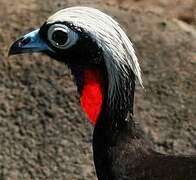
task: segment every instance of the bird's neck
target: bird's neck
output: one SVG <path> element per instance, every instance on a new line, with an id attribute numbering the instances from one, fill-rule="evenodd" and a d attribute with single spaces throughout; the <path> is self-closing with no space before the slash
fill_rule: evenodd
<path id="1" fill-rule="evenodd" d="M 111 128 L 118 126 L 122 124 L 127 121 L 128 114 L 132 114 L 133 112 L 134 86 L 134 81 L 130 88 L 130 82 L 127 82 L 124 79 L 120 82 L 123 84 L 118 84 L 118 88 L 114 94 L 110 97 L 109 87 L 108 76 L 107 71 L 105 67 L 87 68 L 80 68 L 76 67 L 71 69 L 73 74 L 76 80 L 76 82 L 80 96 L 80 102 L 82 107 L 88 118 L 94 125 L 98 123 L 102 123 Z M 130 79 L 126 80 L 130 81 Z M 125 86 L 127 83 L 127 87 Z"/>
<path id="2" fill-rule="evenodd" d="M 109 86 L 108 77 L 106 69 L 103 66 L 102 68 L 90 69 L 72 69 L 72 73 L 74 74 L 76 81 L 77 86 L 80 93 L 80 98 L 81 104 L 84 110 L 91 121 L 95 126 L 93 136 L 93 147 L 94 161 L 97 174 L 99 179 L 113 179 L 108 175 L 111 174 L 113 165 L 118 161 L 126 162 L 126 154 L 124 150 L 129 147 L 129 152 L 132 156 L 132 162 L 136 161 L 138 151 L 143 152 L 147 151 L 148 148 L 146 144 L 143 139 L 142 134 L 138 129 L 132 117 L 133 111 L 134 86 L 135 82 L 129 79 L 124 79 L 120 80 L 116 90 L 111 99 L 109 90 Z M 131 146 L 126 145 L 131 142 Z M 119 160 L 118 157 L 123 157 Z"/>

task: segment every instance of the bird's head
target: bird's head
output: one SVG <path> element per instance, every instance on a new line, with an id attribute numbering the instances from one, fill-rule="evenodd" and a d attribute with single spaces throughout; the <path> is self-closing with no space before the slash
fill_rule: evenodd
<path id="1" fill-rule="evenodd" d="M 25 53 L 37 52 L 41 52 L 46 54 L 57 60 L 65 63 L 69 65 L 86 66 L 95 66 L 102 64 L 101 62 L 102 58 L 101 39 L 97 39 L 98 31 L 102 28 L 98 28 L 97 23 L 95 17 L 90 17 L 91 15 L 95 16 L 95 13 L 101 13 L 94 9 L 82 7 L 75 7 L 73 8 L 69 8 L 59 11 L 48 19 L 40 28 L 33 31 L 25 35 L 14 42 L 10 49 L 9 54 L 10 55 Z M 104 23 L 101 27 L 104 28 Z M 96 28 L 98 29 L 96 33 Z M 99 40 L 100 42 L 96 41 Z"/>
<path id="2" fill-rule="evenodd" d="M 128 94 L 123 94 L 123 91 L 131 88 L 136 78 L 142 83 L 140 68 L 132 44 L 117 22 L 109 16 L 102 12 L 96 9 L 85 7 L 73 7 L 65 9 L 59 11 L 50 17 L 48 19 L 40 28 L 29 33 L 15 41 L 11 47 L 9 53 L 9 55 L 34 52 L 42 52 L 57 60 L 69 65 L 74 72 L 74 74 L 78 82 L 82 75 L 83 83 L 81 90 L 81 94 L 86 94 L 83 92 L 86 84 L 89 85 L 89 82 L 96 84 L 95 81 L 103 81 L 98 83 L 98 88 L 88 89 L 88 91 L 97 91 L 104 81 L 107 85 L 107 91 L 102 95 L 103 87 L 97 95 L 101 97 L 99 98 L 107 97 L 107 102 L 112 106 L 120 106 L 121 109 L 123 105 L 118 105 L 120 95 L 122 100 L 126 100 Z M 88 95 L 82 98 L 87 99 Z M 97 103 L 101 103 L 99 99 Z M 108 76 L 106 77 L 99 77 L 101 76 Z M 80 71 L 77 67 L 80 67 Z M 93 114 L 95 112 L 89 112 Z M 90 96 L 93 97 L 92 93 Z"/>

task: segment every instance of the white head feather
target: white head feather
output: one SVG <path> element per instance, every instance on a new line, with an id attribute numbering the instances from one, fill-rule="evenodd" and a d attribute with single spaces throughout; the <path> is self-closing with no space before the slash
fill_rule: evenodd
<path id="1" fill-rule="evenodd" d="M 111 71 L 108 73 L 109 83 L 110 96 L 113 96 L 114 91 L 115 91 L 120 80 L 118 76 L 116 76 L 119 71 L 124 71 L 124 76 L 128 76 L 129 73 L 125 67 L 129 66 L 128 70 L 131 69 L 137 78 L 140 84 L 142 85 L 141 70 L 131 42 L 125 33 L 121 28 L 117 22 L 109 16 L 102 12 L 96 9 L 87 7 L 70 7 L 72 8 L 67 8 L 59 11 L 47 19 L 47 23 L 52 23 L 58 21 L 67 22 L 71 23 L 75 26 L 81 27 L 97 42 L 98 46 L 102 48 L 105 61 L 107 67 Z"/>

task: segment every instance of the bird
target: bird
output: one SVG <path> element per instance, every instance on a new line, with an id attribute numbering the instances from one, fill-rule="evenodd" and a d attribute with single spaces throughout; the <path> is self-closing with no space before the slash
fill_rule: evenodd
<path id="1" fill-rule="evenodd" d="M 75 6 L 63 9 L 57 12 L 48 18 L 39 29 L 34 30 L 21 37 L 12 44 L 9 50 L 9 55 L 38 52 L 48 55 L 53 59 L 63 64 L 67 65 L 73 75 L 79 94 L 80 103 L 90 122 L 94 125 L 93 140 L 93 155 L 97 178 L 100 180 L 196 180 L 196 156 L 171 155 L 156 152 L 138 122 L 135 118 L 133 110 L 135 85 L 143 85 L 141 69 L 135 51 L 131 42 L 125 32 L 116 20 L 109 15 L 97 9 L 91 7 Z"/>

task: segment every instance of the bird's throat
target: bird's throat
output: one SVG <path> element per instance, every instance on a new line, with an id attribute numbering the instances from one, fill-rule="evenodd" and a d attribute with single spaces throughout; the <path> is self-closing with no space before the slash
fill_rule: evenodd
<path id="1" fill-rule="evenodd" d="M 80 95 L 80 102 L 83 109 L 87 115 L 90 121 L 95 125 L 102 108 L 103 100 L 104 96 L 103 87 L 103 80 L 101 74 L 102 73 L 98 70 L 92 69 L 86 69 L 88 70 L 84 70 L 84 82 L 82 91 Z"/>

